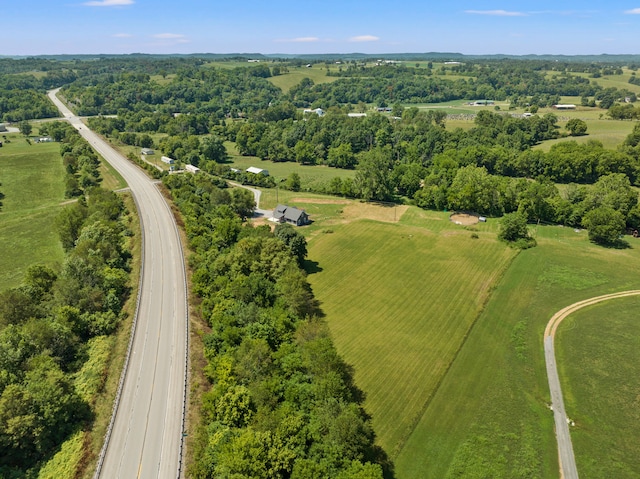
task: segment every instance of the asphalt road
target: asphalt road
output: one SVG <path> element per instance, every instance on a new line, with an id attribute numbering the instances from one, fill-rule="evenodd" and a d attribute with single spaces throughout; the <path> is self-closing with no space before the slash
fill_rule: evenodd
<path id="1" fill-rule="evenodd" d="M 545 328 L 544 341 L 545 359 L 554 417 L 558 449 L 561 477 L 565 479 L 578 479 L 578 473 L 569 430 L 568 419 L 566 415 L 558 373 L 554 349 L 554 337 L 560 323 L 570 314 L 582 308 L 607 300 L 636 295 L 640 295 L 640 290 L 633 290 L 605 295 L 581 301 L 566 307 L 555 314 L 550 320 Z"/>
<path id="2" fill-rule="evenodd" d="M 144 256 L 138 312 L 130 357 L 126 369 L 120 400 L 114 418 L 110 436 L 104 451 L 104 459 L 95 477 L 112 479 L 151 478 L 174 479 L 180 475 L 184 415 L 187 341 L 187 299 L 184 262 L 177 226 L 166 202 L 153 182 L 138 167 L 131 163 L 95 134 L 56 98 L 55 90 L 48 95 L 65 117 L 94 148 L 103 157 L 123 176 L 136 199 L 144 235 Z"/>

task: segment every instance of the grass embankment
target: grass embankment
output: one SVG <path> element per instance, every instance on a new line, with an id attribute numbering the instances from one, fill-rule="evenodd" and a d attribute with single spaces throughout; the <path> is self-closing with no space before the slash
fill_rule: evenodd
<path id="1" fill-rule="evenodd" d="M 338 80 L 340 77 L 329 76 L 325 75 L 327 71 L 324 64 L 315 64 L 311 67 L 298 67 L 288 66 L 289 72 L 268 78 L 271 83 L 286 93 L 294 86 L 299 84 L 304 78 L 310 78 L 315 84 L 319 84 L 331 82 Z M 331 67 L 332 71 L 337 68 Z"/>
<path id="2" fill-rule="evenodd" d="M 640 415 L 638 411 L 640 396 L 640 377 L 637 373 L 637 366 L 640 362 L 638 311 L 640 307 L 640 298 L 626 298 L 606 302 L 577 312 L 567 318 L 560 327 L 556 339 L 556 349 L 566 406 L 571 418 L 577 425 L 571 429 L 573 445 L 580 477 L 594 479 L 604 479 L 613 477 L 640 478 L 640 444 L 637 440 L 640 430 Z"/>
<path id="3" fill-rule="evenodd" d="M 64 192 L 64 179 L 65 173 L 59 153 L 59 144 L 51 143 L 28 144 L 23 136 L 16 134 L 6 134 L 8 142 L 3 141 L 4 145 L 0 150 L 0 190 L 5 196 L 0 214 L 0 245 L 4 253 L 0 255 L 0 291 L 12 287 L 18 286 L 27 267 L 35 263 L 53 265 L 62 261 L 64 255 L 54 227 L 54 219 L 65 203 Z"/>
<path id="4" fill-rule="evenodd" d="M 397 478 L 501 477 L 505 478 L 558 477 L 557 453 L 552 415 L 548 408 L 549 396 L 542 346 L 542 333 L 550 317 L 561 308 L 580 300 L 612 292 L 637 288 L 637 271 L 640 266 L 640 244 L 631 239 L 633 248 L 625 250 L 609 250 L 589 244 L 584 231 L 577 233 L 571 229 L 554 226 L 537 228 L 538 247 L 520 253 L 503 277 L 412 436 L 396 459 Z M 604 397 L 599 390 L 593 390 L 594 403 L 601 404 Z M 573 418 L 574 413 L 570 404 L 567 413 Z M 638 430 L 627 438 L 632 443 Z M 614 450 L 602 451 L 603 458 Z"/>
<path id="5" fill-rule="evenodd" d="M 330 227 L 311 238 L 308 258 L 319 263 L 309 279 L 326 315 L 338 351 L 348 363 L 354 366 L 356 383 L 366 394 L 365 408 L 372 416 L 379 443 L 392 456 L 398 453 L 419 419 L 489 295 L 492 285 L 516 253 L 495 240 L 488 224 L 477 227 L 479 239 L 471 239 L 471 232 L 449 222 L 447 213 L 424 212 L 412 206 L 397 224 L 391 218 L 391 208 L 379 208 L 387 221 L 351 220 L 347 205 L 342 217 L 326 222 Z"/>

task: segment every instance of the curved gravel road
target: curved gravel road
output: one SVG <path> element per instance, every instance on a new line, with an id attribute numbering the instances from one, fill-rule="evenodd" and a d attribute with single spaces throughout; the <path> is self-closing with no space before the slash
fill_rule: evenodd
<path id="1" fill-rule="evenodd" d="M 545 328 L 544 341 L 545 359 L 554 417 L 557 440 L 561 476 L 565 479 L 579 479 L 569 431 L 568 421 L 565 410 L 554 351 L 554 337 L 560 323 L 570 314 L 582 308 L 604 301 L 629 296 L 640 295 L 640 289 L 609 294 L 584 300 L 563 308 L 552 317 Z"/>
<path id="2" fill-rule="evenodd" d="M 111 164 L 126 180 L 135 198 L 141 222 L 144 249 L 138 307 L 129 356 L 121 380 L 122 389 L 114 407 L 114 414 L 95 477 L 112 479 L 153 478 L 173 479 L 180 476 L 182 453 L 186 389 L 187 341 L 187 292 L 183 253 L 175 220 L 166 202 L 152 180 L 82 123 L 55 95 L 59 89 L 49 92 L 50 98 L 66 118 L 101 156 Z"/>

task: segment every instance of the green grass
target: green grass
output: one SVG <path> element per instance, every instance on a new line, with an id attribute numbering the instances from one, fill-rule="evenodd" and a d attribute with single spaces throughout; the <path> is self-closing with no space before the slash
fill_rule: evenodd
<path id="1" fill-rule="evenodd" d="M 545 141 L 533 148 L 547 151 L 555 144 L 566 141 L 575 141 L 579 143 L 585 143 L 591 140 L 596 140 L 601 142 L 605 148 L 612 149 L 616 149 L 619 145 L 623 143 L 627 136 L 632 132 L 635 122 L 619 120 L 599 119 L 591 119 L 583 117 L 588 126 L 587 135 L 576 137 L 568 137 Z M 559 121 L 558 124 L 563 132 L 566 121 Z"/>
<path id="2" fill-rule="evenodd" d="M 346 361 L 354 366 L 356 383 L 366 394 L 365 408 L 372 416 L 379 443 L 392 457 L 399 452 L 419 420 L 487 298 L 495 281 L 514 255 L 514 251 L 495 241 L 488 225 L 477 227 L 479 239 L 471 239 L 471 232 L 450 223 L 446 213 L 426 213 L 412 206 L 399 223 L 359 220 L 343 224 L 339 221 L 332 223 L 328 234 L 316 234 L 309 241 L 309 259 L 319 263 L 320 272 L 309 276 L 314 292 L 321 303 L 338 350 Z"/>
<path id="3" fill-rule="evenodd" d="M 10 141 L 0 149 L 0 190 L 5 194 L 4 205 L 0 213 L 0 246 L 5 253 L 0 256 L 0 290 L 18 286 L 27 267 L 35 263 L 53 264 L 63 261 L 63 251 L 53 227 L 54 219 L 64 205 L 64 171 L 59 152 L 59 143 L 45 143 L 29 145 L 20 134 L 6 135 Z"/>
<path id="4" fill-rule="evenodd" d="M 231 162 L 227 165 L 244 171 L 251 166 L 255 166 L 268 170 L 270 175 L 274 177 L 276 181 L 285 179 L 293 172 L 298 173 L 301 179 L 301 183 L 302 189 L 313 189 L 324 183 L 328 183 L 333 177 L 348 178 L 353 178 L 355 171 L 329 167 L 324 165 L 301 165 L 295 162 L 274 162 L 262 160 L 256 157 L 248 156 L 242 156 L 238 154 L 234 144 L 230 142 L 224 142 L 231 157 Z"/>
<path id="5" fill-rule="evenodd" d="M 503 478 L 558 477 L 557 453 L 552 415 L 548 409 L 549 397 L 542 347 L 542 333 L 549 318 L 562 307 L 577 301 L 602 294 L 638 287 L 637 271 L 640 266 L 640 243 L 632 243 L 633 248 L 625 250 L 610 250 L 591 245 L 586 238 L 586 233 L 556 226 L 541 226 L 536 229 L 539 246 L 520 253 L 506 272 L 411 437 L 395 460 L 398 479 L 421 478 L 486 477 Z M 602 397 L 596 394 L 594 400 L 599 404 Z"/>
<path id="6" fill-rule="evenodd" d="M 299 204 L 309 211 L 313 207 L 313 226 L 302 229 L 309 241 L 309 279 L 327 317 L 333 338 L 342 357 L 354 367 L 356 384 L 366 393 L 365 407 L 372 417 L 379 444 L 392 456 L 397 479 L 479 477 L 505 478 L 558 477 L 557 452 L 542 347 L 542 333 L 549 318 L 564 306 L 589 297 L 638 287 L 637 272 L 640 268 L 640 240 L 629 239 L 631 248 L 624 250 L 603 249 L 588 242 L 586 232 L 558 226 L 530 226 L 539 246 L 516 254 L 496 240 L 497 220 L 472 227 L 480 239 L 471 240 L 471 231 L 448 222 L 448 213 L 426 212 L 411 206 L 398 223 L 360 219 L 350 213 L 359 203 L 333 204 L 317 196 L 318 203 Z M 607 397 L 590 392 L 598 405 Z M 313 201 L 312 197 L 298 193 L 298 200 Z M 624 436 L 632 443 L 638 429 Z M 628 398 L 627 407 L 631 411 L 635 403 Z"/>
<path id="7" fill-rule="evenodd" d="M 580 477 L 587 479 L 604 479 L 613 477 L 640 478 L 640 421 L 639 405 L 640 395 L 640 377 L 637 373 L 637 367 L 640 362 L 638 311 L 640 307 L 640 298 L 625 298 L 599 304 L 573 314 L 562 323 L 556 338 L 556 349 L 568 416 L 577 423 L 571 430 L 573 445 Z"/>
<path id="8" fill-rule="evenodd" d="M 289 72 L 284 74 L 268 78 L 271 83 L 286 93 L 294 86 L 300 83 L 305 78 L 311 79 L 315 84 L 319 84 L 331 82 L 338 80 L 340 77 L 327 76 L 324 64 L 316 64 L 309 68 L 305 67 L 295 67 L 289 66 Z"/>

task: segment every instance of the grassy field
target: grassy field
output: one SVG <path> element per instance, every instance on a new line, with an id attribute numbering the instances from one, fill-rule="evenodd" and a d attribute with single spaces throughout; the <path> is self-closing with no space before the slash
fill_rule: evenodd
<path id="1" fill-rule="evenodd" d="M 254 166 L 268 170 L 270 175 L 275 177 L 276 181 L 286 179 L 291 173 L 295 172 L 300 176 L 302 189 L 317 187 L 320 184 L 329 182 L 333 177 L 348 178 L 352 178 L 355 174 L 355 170 L 348 170 L 319 165 L 314 166 L 308 165 L 301 165 L 295 162 L 278 162 L 264 161 L 256 157 L 239 155 L 233 143 L 229 142 L 224 143 L 230 155 L 231 161 L 228 166 L 245 171 L 248 167 Z"/>
<path id="2" fill-rule="evenodd" d="M 372 416 L 379 442 L 390 455 L 397 454 L 412 431 L 482 308 L 495 282 L 514 255 L 513 251 L 494 240 L 489 225 L 478 227 L 478 239 L 471 239 L 471 232 L 449 222 L 447 213 L 424 212 L 414 207 L 409 208 L 402 217 L 396 211 L 396 223 L 392 218 L 392 208 L 379 207 L 378 221 L 372 214 L 366 219 L 358 216 L 359 205 L 353 203 L 339 207 L 340 215 L 324 222 L 325 228 L 309 239 L 309 259 L 319 262 L 317 273 L 310 275 L 309 279 L 325 313 L 338 350 L 348 363 L 354 366 L 356 383 L 366 394 L 365 408 Z"/>
<path id="3" fill-rule="evenodd" d="M 305 78 L 309 78 L 316 84 L 326 83 L 335 81 L 339 79 L 339 77 L 327 76 L 324 64 L 316 64 L 311 67 L 295 67 L 289 66 L 289 72 L 278 76 L 270 77 L 268 80 L 284 92 L 288 92 L 290 88 L 300 83 Z"/>
<path id="4" fill-rule="evenodd" d="M 53 227 L 53 220 L 63 206 L 64 200 L 64 171 L 59 152 L 59 145 L 54 143 L 27 144 L 24 138 L 17 134 L 7 134 L 8 140 L 0 150 L 0 190 L 5 196 L 0 214 L 0 246 L 4 252 L 0 257 L 0 291 L 18 285 L 27 267 L 35 263 L 53 264 L 63 260 L 63 251 Z"/>
<path id="5" fill-rule="evenodd" d="M 639 298 L 628 298 L 603 303 L 578 312 L 567 318 L 560 327 L 556 342 L 556 347 L 567 411 L 576 424 L 571 433 L 580 477 L 587 479 L 626 478 L 640 478 L 640 443 L 637 439 L 640 433 L 640 416 L 638 407 L 640 398 L 640 377 L 637 373 L 637 367 L 640 362 L 640 350 L 637 345 L 640 334 L 640 323 L 637 318 L 640 302 Z"/>
<path id="6" fill-rule="evenodd" d="M 496 241 L 497 220 L 473 227 L 479 239 L 471 239 L 472 232 L 449 222 L 447 213 L 428 212 L 412 207 L 385 208 L 349 201 L 286 192 L 287 198 L 310 212 L 315 224 L 303 229 L 309 241 L 309 280 L 321 304 L 341 356 L 354 367 L 356 383 L 366 394 L 365 408 L 372 416 L 378 440 L 395 462 L 397 479 L 479 477 L 506 478 L 558 477 L 557 454 L 542 347 L 542 333 L 550 315 L 570 303 L 601 294 L 638 287 L 637 272 L 640 267 L 640 240 L 629 239 L 631 248 L 623 250 L 604 249 L 588 242 L 586 232 L 555 226 L 531 227 L 539 246 L 517 254 Z M 637 426 L 624 432 L 632 458 L 637 457 L 634 439 L 639 433 Z M 616 445 L 609 438 L 602 450 L 602 458 Z M 635 404 L 630 398 L 627 405 L 631 410 Z"/>

